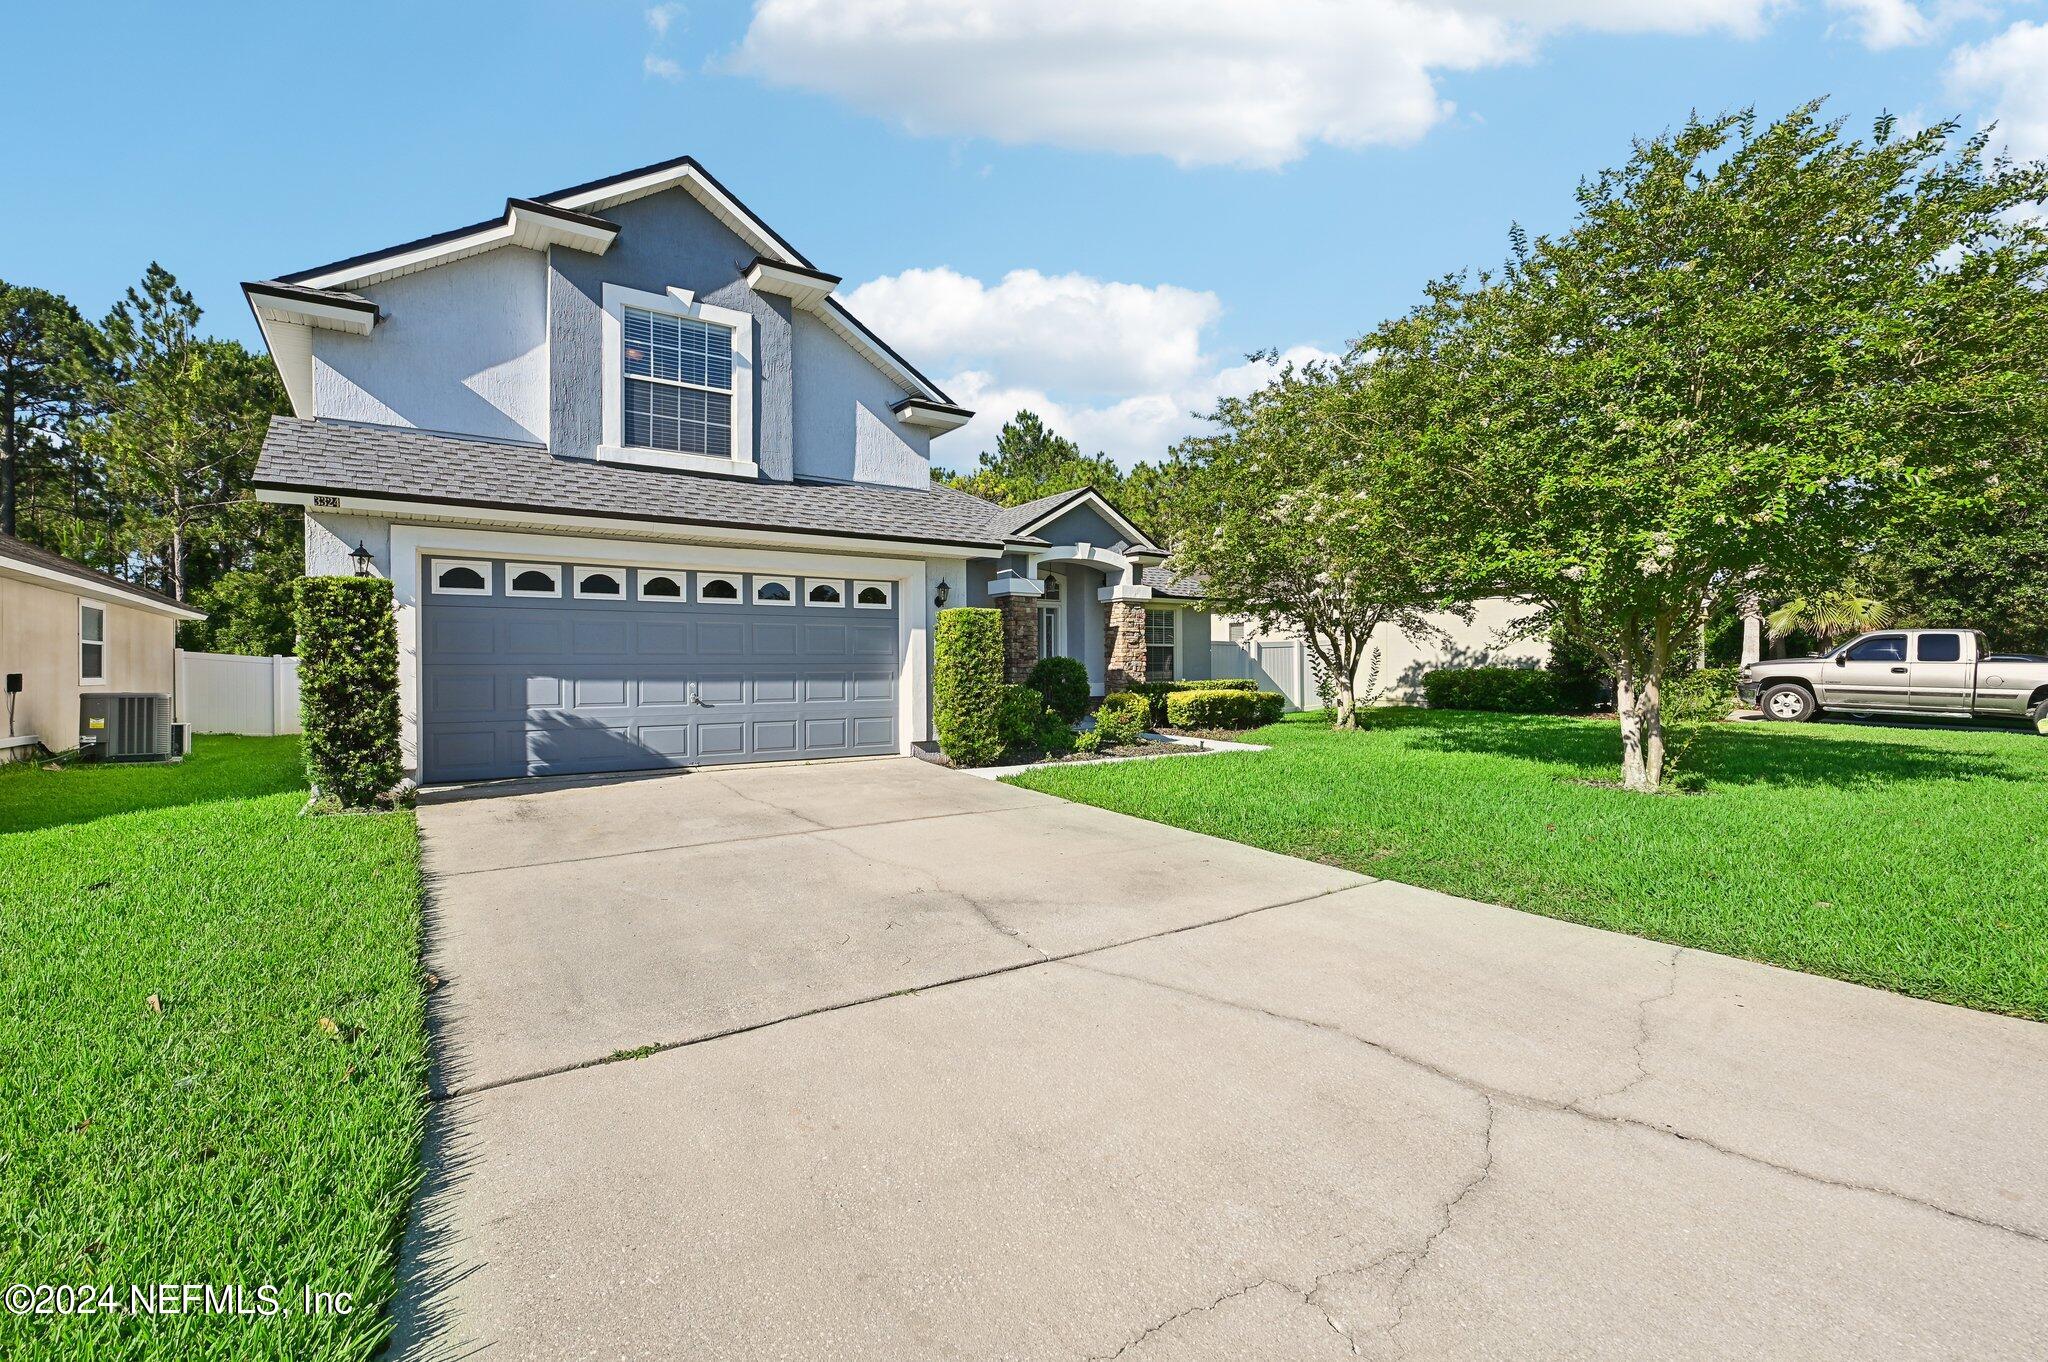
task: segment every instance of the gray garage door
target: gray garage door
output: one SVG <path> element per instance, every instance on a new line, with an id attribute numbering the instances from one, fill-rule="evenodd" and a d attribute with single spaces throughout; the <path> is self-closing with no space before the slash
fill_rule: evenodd
<path id="1" fill-rule="evenodd" d="M 898 606 L 894 583 L 783 574 L 710 573 L 498 560 L 431 558 L 423 565 L 421 775 L 427 781 L 651 769 L 671 766 L 892 753 L 898 751 Z"/>

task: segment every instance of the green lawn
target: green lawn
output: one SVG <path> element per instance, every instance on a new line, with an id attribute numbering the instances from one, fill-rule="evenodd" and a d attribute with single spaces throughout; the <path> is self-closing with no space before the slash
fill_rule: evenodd
<path id="1" fill-rule="evenodd" d="M 1238 841 L 1519 909 L 1969 1006 L 2048 1020 L 2048 739 L 2024 730 L 1722 723 L 1705 732 L 1686 760 L 1710 782 L 1701 795 L 1639 796 L 1589 783 L 1618 777 L 1619 735 L 1611 721 L 1388 710 L 1370 714 L 1366 731 L 1335 733 L 1316 715 L 1298 715 L 1249 736 L 1271 752 L 1049 769 L 1014 778 L 1025 787 Z"/>
<path id="2" fill-rule="evenodd" d="M 130 1285 L 164 1283 L 229 1285 L 278 1287 L 292 1313 L 265 1318 L 191 1314 L 57 1319 L 0 1314 L 0 1358 L 369 1358 L 383 1340 L 397 1234 L 415 1177 L 425 1106 L 427 1039 L 417 951 L 420 883 L 412 815 L 308 819 L 296 740 L 204 736 L 183 765 L 0 769 L 0 1281 L 112 1286 L 126 1307 Z M 353 1293 L 354 1313 L 314 1317 L 298 1312 L 301 1290 Z"/>

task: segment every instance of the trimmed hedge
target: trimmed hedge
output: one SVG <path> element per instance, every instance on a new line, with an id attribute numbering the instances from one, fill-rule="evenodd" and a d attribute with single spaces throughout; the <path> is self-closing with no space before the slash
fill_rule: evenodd
<path id="1" fill-rule="evenodd" d="M 403 776 L 397 682 L 398 649 L 391 582 L 383 578 L 301 577 L 293 583 L 294 620 L 298 639 L 302 748 L 308 778 L 320 793 L 349 808 L 368 808 L 397 785 Z"/>
<path id="2" fill-rule="evenodd" d="M 1002 715 L 1004 701 L 1002 620 L 997 609 L 964 607 L 938 611 L 933 644 L 933 717 L 942 753 L 959 766 L 980 766 L 996 762 L 1004 750 Z"/>
<path id="3" fill-rule="evenodd" d="M 1062 656 L 1050 656 L 1037 661 L 1028 672 L 1025 684 L 1038 691 L 1050 709 L 1069 724 L 1085 716 L 1090 696 L 1090 689 L 1086 666 L 1078 659 Z"/>
<path id="4" fill-rule="evenodd" d="M 1150 719 L 1150 702 L 1145 696 L 1132 692 L 1119 692 L 1105 696 L 1095 713 L 1095 732 L 1100 735 L 1096 743 L 1101 746 L 1125 745 L 1138 742 Z"/>
<path id="5" fill-rule="evenodd" d="M 1178 691 L 1168 694 L 1165 701 L 1168 725 L 1175 728 L 1236 730 L 1262 726 L 1278 722 L 1284 710 L 1285 697 L 1278 693 L 1231 689 Z"/>
<path id="6" fill-rule="evenodd" d="M 1254 691 L 1257 685 L 1253 680 L 1244 678 L 1224 678 L 1211 680 L 1181 680 L 1134 683 L 1128 687 L 1128 692 L 1147 696 L 1151 707 L 1150 721 L 1154 726 L 1167 724 L 1166 697 L 1172 693 L 1186 691 Z"/>
<path id="7" fill-rule="evenodd" d="M 1559 713 L 1564 706 L 1556 676 L 1551 672 L 1526 668 L 1478 667 L 1459 669 L 1440 669 L 1424 675 L 1423 686 L 1427 707 L 1434 709 L 1524 713 Z"/>

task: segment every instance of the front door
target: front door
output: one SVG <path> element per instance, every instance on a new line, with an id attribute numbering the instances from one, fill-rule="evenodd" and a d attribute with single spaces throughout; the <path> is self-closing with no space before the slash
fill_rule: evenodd
<path id="1" fill-rule="evenodd" d="M 1908 636 L 1901 633 L 1876 634 L 1857 640 L 1823 667 L 1820 682 L 1823 707 L 1859 712 L 1870 712 L 1908 709 L 1911 670 L 1907 654 Z"/>

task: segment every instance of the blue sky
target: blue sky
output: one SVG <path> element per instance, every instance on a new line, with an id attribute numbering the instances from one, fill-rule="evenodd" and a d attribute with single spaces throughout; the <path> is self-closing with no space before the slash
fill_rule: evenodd
<path id="1" fill-rule="evenodd" d="M 493 4 L 225 5 L 32 6 L 9 18 L 0 59 L 0 108 L 14 133 L 0 229 L 0 278 L 59 290 L 96 317 L 156 258 L 195 291 L 215 331 L 260 345 L 237 284 L 492 215 L 503 202 L 688 151 L 824 268 L 844 276 L 843 298 L 987 418 L 938 444 L 941 462 L 966 463 L 1013 406 L 1027 401 L 1118 458 L 1155 457 L 1216 394 L 1256 382 L 1245 351 L 1331 349 L 1410 303 L 1431 275 L 1499 261 L 1511 219 L 1541 232 L 1568 223 L 1575 181 L 1696 108 L 1781 110 L 1819 94 L 1859 126 L 1887 108 L 1910 121 L 2000 119 L 2019 152 L 2048 153 L 2048 31 L 2040 5 L 1951 0 L 1450 0 L 1305 0 L 1257 7 L 1219 0 L 765 0 L 761 5 L 532 0 Z"/>

